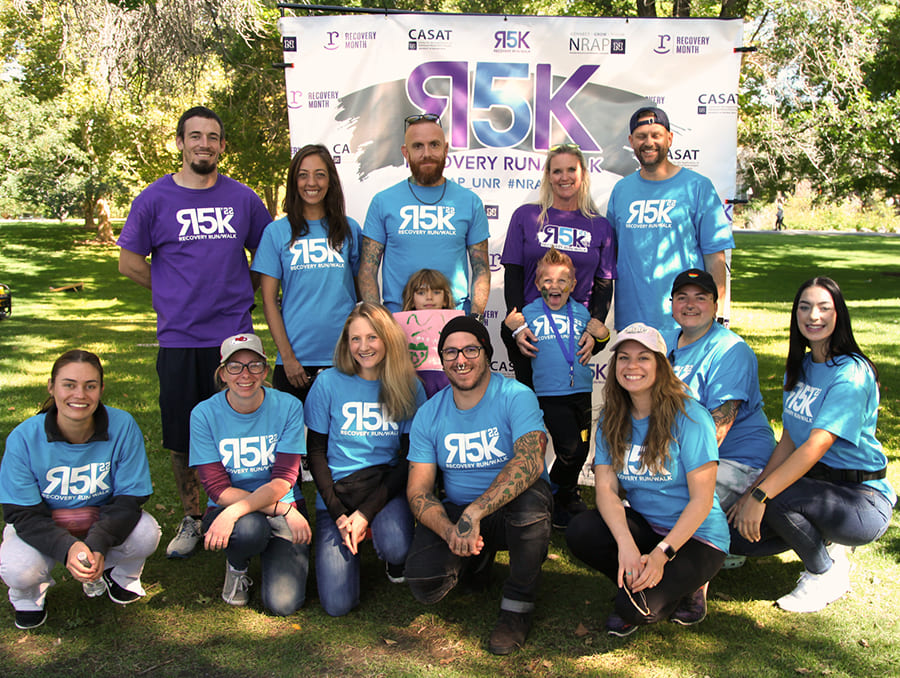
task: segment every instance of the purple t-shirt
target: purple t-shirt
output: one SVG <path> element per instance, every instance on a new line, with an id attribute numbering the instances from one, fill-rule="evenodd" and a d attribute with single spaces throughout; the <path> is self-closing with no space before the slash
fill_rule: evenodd
<path id="1" fill-rule="evenodd" d="M 256 250 L 265 226 L 272 220 L 261 200 L 249 187 L 220 174 L 214 186 L 207 189 L 191 189 L 178 186 L 171 175 L 164 176 L 146 188 L 134 201 L 117 243 L 121 247 L 142 256 L 151 256 L 152 302 L 157 314 L 157 334 L 160 346 L 170 348 L 197 348 L 218 346 L 225 337 L 252 330 L 250 311 L 254 296 L 245 249 Z"/>
<path id="2" fill-rule="evenodd" d="M 617 279 L 615 241 L 614 231 L 606 218 L 600 216 L 586 217 L 579 211 L 567 211 L 549 208 L 544 224 L 539 228 L 537 223 L 542 207 L 537 204 L 525 204 L 516 209 L 511 218 L 500 262 L 524 267 L 525 284 L 524 295 L 525 305 L 540 297 L 539 291 L 534 282 L 538 262 L 552 246 L 572 258 L 576 273 L 576 285 L 570 296 L 588 308 L 595 278 L 608 279 Z"/>

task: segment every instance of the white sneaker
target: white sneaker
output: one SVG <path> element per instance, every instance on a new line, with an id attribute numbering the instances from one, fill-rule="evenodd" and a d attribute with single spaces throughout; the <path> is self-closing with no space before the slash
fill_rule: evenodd
<path id="1" fill-rule="evenodd" d="M 188 558 L 197 546 L 201 538 L 201 521 L 190 516 L 185 516 L 177 528 L 176 535 L 169 543 L 166 550 L 166 554 L 167 558 Z"/>
<path id="2" fill-rule="evenodd" d="M 827 552 L 833 561 L 832 568 L 840 568 L 839 571 L 846 572 L 848 576 L 852 568 L 852 564 L 849 558 L 850 549 L 844 545 L 835 543 L 831 543 L 825 547 Z"/>
<path id="3" fill-rule="evenodd" d="M 829 570 L 821 574 L 816 574 L 806 571 L 802 574 L 795 589 L 790 593 L 778 599 L 776 603 L 780 608 L 789 611 L 802 613 L 817 612 L 840 598 L 850 590 L 849 567 L 849 560 L 846 568 L 836 562 Z"/>
<path id="4" fill-rule="evenodd" d="M 249 589 L 252 584 L 252 580 L 247 575 L 247 570 L 240 571 L 233 569 L 226 559 L 226 571 L 225 580 L 222 593 L 222 599 L 227 603 L 234 606 L 245 606 L 249 600 Z"/>

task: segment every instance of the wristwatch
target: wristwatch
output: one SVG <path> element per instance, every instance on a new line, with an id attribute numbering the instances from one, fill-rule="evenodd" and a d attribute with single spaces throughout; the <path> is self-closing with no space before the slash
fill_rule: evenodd
<path id="1" fill-rule="evenodd" d="M 665 555 L 668 561 L 672 561 L 676 557 L 677 553 L 673 547 L 665 542 L 663 541 L 658 543 L 656 548 L 660 549 Z"/>
<path id="2" fill-rule="evenodd" d="M 751 492 L 751 497 L 761 503 L 766 504 L 769 500 L 768 495 L 759 487 L 755 487 Z"/>

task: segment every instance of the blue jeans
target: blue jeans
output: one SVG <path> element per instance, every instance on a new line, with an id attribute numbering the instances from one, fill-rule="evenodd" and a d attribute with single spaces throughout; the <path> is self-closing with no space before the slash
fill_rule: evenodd
<path id="1" fill-rule="evenodd" d="M 261 563 L 261 596 L 263 607 L 274 615 L 287 616 L 297 611 L 305 602 L 310 547 L 306 544 L 294 544 L 290 539 L 290 531 L 283 517 L 270 517 L 258 511 L 242 516 L 235 524 L 228 545 L 224 550 L 228 562 L 235 570 L 246 570 L 252 556 L 259 554 Z M 203 518 L 204 533 L 223 508 L 210 508 Z"/>
<path id="2" fill-rule="evenodd" d="M 315 558 L 317 585 L 321 605 L 327 614 L 337 617 L 345 615 L 359 604 L 360 592 L 360 555 L 353 555 L 344 545 L 337 527 L 327 510 L 318 509 L 316 517 Z M 373 545 L 379 558 L 391 564 L 400 564 L 405 561 L 413 536 L 414 521 L 405 496 L 401 494 L 389 501 L 376 515 L 370 525 Z"/>
<path id="3" fill-rule="evenodd" d="M 542 478 L 509 503 L 482 519 L 480 527 L 484 543 L 482 554 L 477 557 L 463 557 L 453 554 L 444 540 L 424 525 L 418 525 L 406 564 L 406 577 L 415 599 L 427 604 L 439 602 L 457 583 L 461 573 L 484 562 L 490 564 L 492 554 L 499 550 L 509 550 L 510 575 L 504 584 L 501 608 L 516 612 L 529 612 L 533 609 L 539 583 L 542 564 L 546 557 L 551 533 L 550 514 L 553 501 L 549 486 Z M 456 522 L 466 507 L 448 502 L 443 503 L 450 521 Z"/>
<path id="4" fill-rule="evenodd" d="M 890 523 L 892 508 L 888 499 L 880 492 L 864 484 L 825 481 L 802 477 L 768 502 L 760 528 L 761 538 L 759 542 L 748 542 L 733 527 L 731 531 L 731 553 L 752 556 L 764 556 L 794 550 L 808 571 L 814 574 L 821 574 L 829 570 L 833 562 L 825 550 L 825 541 L 854 546 L 870 543 L 884 534 Z"/>

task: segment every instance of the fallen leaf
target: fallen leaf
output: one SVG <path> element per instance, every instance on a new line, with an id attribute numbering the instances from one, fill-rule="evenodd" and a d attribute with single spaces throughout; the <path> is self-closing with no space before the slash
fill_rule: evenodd
<path id="1" fill-rule="evenodd" d="M 28 640 L 29 636 L 25 635 L 27 636 L 24 636 L 17 641 L 17 644 L 20 644 L 25 642 Z"/>
<path id="2" fill-rule="evenodd" d="M 551 553 L 547 555 L 547 559 L 549 560 L 553 560 L 554 561 L 559 559 L 560 558 L 559 554 Z"/>
<path id="3" fill-rule="evenodd" d="M 382 638 L 383 642 L 387 645 L 391 645 L 398 644 L 396 640 L 389 639 L 387 638 Z"/>
<path id="4" fill-rule="evenodd" d="M 162 511 L 166 510 L 166 506 L 162 504 L 156 504 L 155 507 L 157 510 Z"/>
<path id="5" fill-rule="evenodd" d="M 292 626 L 292 628 L 299 631 L 301 628 L 300 624 L 294 623 L 290 626 Z"/>
<path id="6" fill-rule="evenodd" d="M 809 674 L 812 672 L 810 668 L 799 667 L 795 669 L 795 672 L 799 674 Z"/>
<path id="7" fill-rule="evenodd" d="M 8 411 L 15 411 L 15 406 L 10 406 L 9 408 L 8 406 Z"/>
<path id="8" fill-rule="evenodd" d="M 585 600 L 584 603 L 586 605 L 590 605 L 591 603 L 591 601 L 589 600 Z"/>
<path id="9" fill-rule="evenodd" d="M 442 665 L 446 665 L 456 660 L 456 657 L 446 657 L 442 659 L 438 662 Z"/>
<path id="10" fill-rule="evenodd" d="M 552 662 L 549 660 L 544 659 L 542 663 L 545 668 L 550 669 L 552 666 Z"/>
<path id="11" fill-rule="evenodd" d="M 54 647 L 55 646 L 58 646 L 62 644 L 62 639 L 59 637 L 57 637 L 53 642 Z"/>
<path id="12" fill-rule="evenodd" d="M 869 642 L 865 639 L 860 639 L 858 642 L 860 646 L 867 648 L 870 647 Z"/>
<path id="13" fill-rule="evenodd" d="M 588 634 L 589 630 L 582 624 L 584 623 L 579 623 L 574 633 L 578 637 L 582 637 Z"/>

